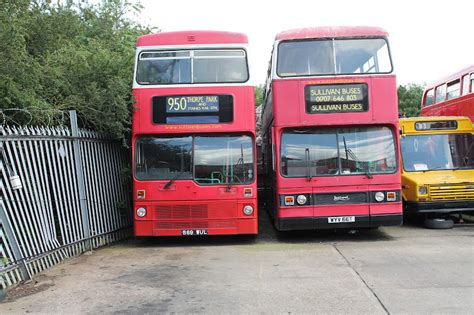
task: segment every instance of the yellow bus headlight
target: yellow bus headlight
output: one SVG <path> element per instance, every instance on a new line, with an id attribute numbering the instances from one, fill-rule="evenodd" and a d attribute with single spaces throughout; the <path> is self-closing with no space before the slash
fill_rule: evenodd
<path id="1" fill-rule="evenodd" d="M 418 194 L 421 195 L 426 195 L 427 193 L 427 187 L 425 186 L 422 186 L 418 187 Z"/>

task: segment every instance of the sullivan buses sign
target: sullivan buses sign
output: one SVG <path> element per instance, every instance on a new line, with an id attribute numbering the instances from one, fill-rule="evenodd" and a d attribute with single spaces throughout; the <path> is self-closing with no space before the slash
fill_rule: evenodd
<path id="1" fill-rule="evenodd" d="M 323 85 L 309 85 L 305 87 L 305 94 L 306 112 L 311 114 L 326 113 L 359 112 L 363 112 L 368 110 L 368 99 L 367 84 L 363 83 L 358 83 L 356 84 L 345 84 Z"/>

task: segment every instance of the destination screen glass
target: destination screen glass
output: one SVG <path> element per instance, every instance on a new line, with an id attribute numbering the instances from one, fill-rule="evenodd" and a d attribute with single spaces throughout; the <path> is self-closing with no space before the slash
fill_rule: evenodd
<path id="1" fill-rule="evenodd" d="M 306 112 L 310 114 L 338 113 L 353 112 L 366 112 L 369 108 L 367 83 L 356 83 L 354 84 L 344 84 L 322 85 L 309 85 L 305 87 L 305 94 Z"/>

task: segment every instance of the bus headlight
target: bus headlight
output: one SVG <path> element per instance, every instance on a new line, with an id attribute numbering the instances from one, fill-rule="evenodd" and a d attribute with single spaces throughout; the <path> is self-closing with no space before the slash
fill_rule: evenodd
<path id="1" fill-rule="evenodd" d="M 254 210 L 252 206 L 250 205 L 246 205 L 245 207 L 244 205 L 243 212 L 244 214 L 248 216 L 252 214 Z"/>
<path id="2" fill-rule="evenodd" d="M 146 211 L 147 212 L 145 208 L 141 207 L 137 209 L 136 212 L 137 216 L 141 218 L 142 218 L 146 215 Z"/>
<path id="3" fill-rule="evenodd" d="M 376 192 L 374 198 L 375 196 L 375 200 L 378 202 L 380 202 L 384 201 L 385 197 L 384 193 L 382 192 Z"/>
<path id="4" fill-rule="evenodd" d="M 307 201 L 307 197 L 304 195 L 298 195 L 297 198 L 297 203 L 300 205 L 304 205 Z"/>
<path id="5" fill-rule="evenodd" d="M 427 187 L 425 186 L 422 186 L 418 187 L 418 194 L 421 195 L 426 195 L 427 193 Z"/>

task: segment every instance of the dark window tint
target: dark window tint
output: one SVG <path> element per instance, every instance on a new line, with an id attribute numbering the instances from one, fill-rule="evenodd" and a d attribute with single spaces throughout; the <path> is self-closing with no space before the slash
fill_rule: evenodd
<path id="1" fill-rule="evenodd" d="M 195 178 L 196 182 L 203 184 L 236 184 L 249 183 L 254 181 L 253 152 L 253 142 L 249 136 L 223 136 L 219 137 L 213 136 L 197 136 L 195 139 L 195 149 L 194 160 Z"/>
<path id="2" fill-rule="evenodd" d="M 380 73 L 388 73 L 392 71 L 390 56 L 387 41 L 381 38 L 373 38 L 371 39 L 331 39 L 321 40 L 287 41 L 281 42 L 278 47 L 277 74 L 283 77 L 334 74 Z"/>
<path id="3" fill-rule="evenodd" d="M 460 80 L 458 80 L 448 83 L 447 88 L 447 99 L 450 100 L 459 97 L 460 93 Z"/>
<path id="4" fill-rule="evenodd" d="M 378 173 L 390 173 L 396 170 L 395 148 L 392 134 L 388 128 L 372 127 L 361 127 L 359 128 L 344 128 L 339 130 L 339 146 L 341 162 L 341 170 L 342 174 L 351 174 Z"/>
<path id="5" fill-rule="evenodd" d="M 436 103 L 439 103 L 445 101 L 446 95 L 446 85 L 441 85 L 436 88 Z"/>
<path id="6" fill-rule="evenodd" d="M 462 80 L 462 95 L 465 95 L 469 93 L 469 75 L 464 75 L 463 79 Z"/>
<path id="7" fill-rule="evenodd" d="M 237 184 L 247 184 L 254 181 L 254 164 L 253 141 L 251 137 L 246 135 L 212 136 L 205 136 L 196 136 L 154 137 L 147 136 L 137 139 L 135 150 L 135 177 L 140 180 L 162 180 L 173 179 L 177 180 L 192 179 L 199 184 L 208 185 Z"/>
<path id="8" fill-rule="evenodd" d="M 425 101 L 424 105 L 426 106 L 430 105 L 434 103 L 434 91 L 435 90 L 431 89 L 426 92 Z"/>
<path id="9" fill-rule="evenodd" d="M 388 127 L 354 127 L 352 128 L 328 128 L 285 131 L 282 136 L 281 163 L 281 171 L 284 176 L 293 177 L 328 175 L 350 175 L 372 173 L 393 173 L 396 169 L 396 156 L 393 135 Z"/>
<path id="10" fill-rule="evenodd" d="M 293 76 L 317 74 L 330 74 L 334 72 L 332 41 L 326 41 L 306 41 L 284 42 L 280 43 L 278 53 L 278 58 L 277 71 L 279 76 Z"/>
<path id="11" fill-rule="evenodd" d="M 139 55 L 139 58 L 137 72 L 137 82 L 144 85 L 155 84 L 189 83 L 191 83 L 191 65 L 190 52 L 186 51 L 179 51 L 173 52 L 144 52 Z"/>
<path id="12" fill-rule="evenodd" d="M 337 138 L 334 130 L 304 130 L 298 131 L 292 131 L 284 132 L 282 136 L 281 169 L 283 175 L 291 177 L 303 177 L 308 175 L 311 169 L 311 175 L 320 175 L 337 174 L 339 170 L 337 159 L 338 159 L 337 144 Z"/>
<path id="13" fill-rule="evenodd" d="M 241 49 L 229 50 L 194 50 L 172 51 L 146 51 L 141 53 L 138 58 L 136 79 L 138 83 L 143 85 L 209 83 L 233 83 L 246 82 L 248 78 L 247 60 L 245 51 Z"/>
<path id="14" fill-rule="evenodd" d="M 171 179 L 176 177 L 180 179 L 188 179 L 192 178 L 191 156 L 192 156 L 192 137 L 186 136 L 184 137 L 161 138 L 151 137 L 145 137 L 139 138 L 136 142 L 135 165 L 135 174 L 137 179 L 144 180 L 150 180 Z"/>
<path id="15" fill-rule="evenodd" d="M 235 58 L 204 58 L 194 59 L 193 83 L 198 83 L 221 82 L 223 83 L 228 82 L 245 82 L 248 78 L 246 62 L 245 58 L 239 57 Z"/>
<path id="16" fill-rule="evenodd" d="M 433 135 L 427 135 L 407 136 L 401 139 L 401 148 L 404 167 L 405 171 L 419 171 L 455 169 L 462 168 L 470 169 L 474 168 L 474 143 L 472 134 L 437 134 Z"/>

